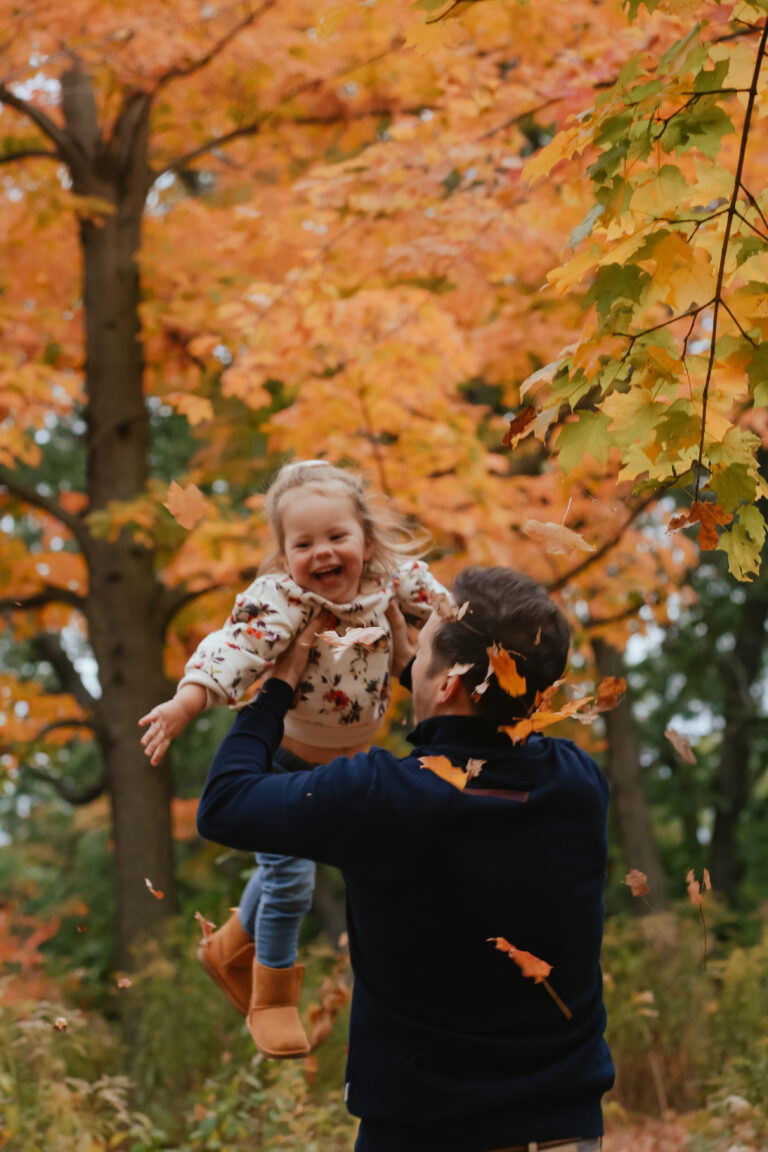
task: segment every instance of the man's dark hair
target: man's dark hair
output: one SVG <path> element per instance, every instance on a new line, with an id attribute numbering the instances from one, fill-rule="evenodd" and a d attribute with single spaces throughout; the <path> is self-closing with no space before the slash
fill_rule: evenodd
<path id="1" fill-rule="evenodd" d="M 453 585 L 453 597 L 460 610 L 467 603 L 461 619 L 444 622 L 433 638 L 432 671 L 460 664 L 472 664 L 471 669 L 462 675 L 462 681 L 470 697 L 485 678 L 489 665 L 488 648 L 495 644 L 505 649 L 514 660 L 519 674 L 526 679 L 526 693 L 516 698 L 501 689 L 495 676 L 491 676 L 487 688 L 473 700 L 477 713 L 499 724 L 510 724 L 530 713 L 537 693 L 554 683 L 564 672 L 570 641 L 570 628 L 564 615 L 541 584 L 525 574 L 506 567 L 469 567 L 460 573 Z"/>

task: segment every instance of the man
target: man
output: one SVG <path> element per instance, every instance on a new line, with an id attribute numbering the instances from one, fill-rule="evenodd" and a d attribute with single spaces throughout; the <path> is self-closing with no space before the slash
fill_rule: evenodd
<path id="1" fill-rule="evenodd" d="M 562 675 L 570 634 L 564 616 L 539 584 L 514 570 L 469 568 L 456 579 L 453 594 L 462 616 L 449 622 L 433 614 L 422 629 L 410 673 L 417 726 L 410 736 L 414 752 L 401 760 L 381 748 L 305 772 L 271 776 L 268 769 L 309 650 L 309 637 L 279 659 L 257 702 L 240 714 L 215 758 L 197 815 L 200 834 L 227 846 L 305 856 L 337 866 L 345 876 L 351 961 L 355 978 L 350 1028 L 347 1103 L 361 1120 L 357 1152 L 490 1152 L 558 1147 L 564 1152 L 588 1152 L 601 1146 L 601 1096 L 612 1084 L 614 1069 L 602 1034 L 605 1020 L 599 963 L 606 856 L 607 783 L 592 760 L 569 741 L 534 735 L 518 746 L 499 730 L 530 712 L 536 694 Z M 526 685 L 510 696 L 488 672 L 488 651 L 495 643 L 509 652 Z M 525 975 L 494 942 L 498 937 L 552 965 L 548 988 Z M 472 759 L 483 766 L 458 789 L 420 761 L 437 755 L 464 769 Z"/>

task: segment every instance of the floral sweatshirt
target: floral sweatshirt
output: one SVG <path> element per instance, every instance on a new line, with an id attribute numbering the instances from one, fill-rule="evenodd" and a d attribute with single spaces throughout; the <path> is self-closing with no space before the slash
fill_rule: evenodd
<path id="1" fill-rule="evenodd" d="M 223 628 L 206 636 L 187 664 L 179 687 L 193 682 L 206 688 L 208 705 L 235 704 L 318 611 L 328 610 L 338 618 L 337 632 L 342 636 L 350 628 L 382 628 L 385 634 L 372 643 L 335 648 L 319 638 L 312 647 L 305 677 L 298 687 L 296 703 L 285 717 L 285 735 L 298 741 L 329 749 L 345 744 L 371 742 L 386 710 L 390 699 L 391 632 L 385 612 L 394 598 L 406 616 L 423 621 L 431 613 L 433 601 L 448 595 L 422 561 L 408 561 L 387 580 L 363 582 L 358 597 L 350 604 L 336 604 L 301 588 L 287 573 L 278 572 L 261 575 L 238 598 Z"/>

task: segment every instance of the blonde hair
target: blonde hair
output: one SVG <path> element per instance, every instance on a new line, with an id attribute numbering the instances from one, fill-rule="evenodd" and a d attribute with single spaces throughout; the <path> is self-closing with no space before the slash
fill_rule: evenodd
<path id="1" fill-rule="evenodd" d="M 350 498 L 366 542 L 371 548 L 371 554 L 364 567 L 364 576 L 386 577 L 406 558 L 416 558 L 426 552 L 427 534 L 417 535 L 402 515 L 396 511 L 385 497 L 369 493 L 361 475 L 319 459 L 287 463 L 277 472 L 266 493 L 264 509 L 280 551 L 265 559 L 259 567 L 259 574 L 283 567 L 284 538 L 280 508 L 283 499 L 304 488 L 327 496 L 329 488 L 340 490 Z"/>

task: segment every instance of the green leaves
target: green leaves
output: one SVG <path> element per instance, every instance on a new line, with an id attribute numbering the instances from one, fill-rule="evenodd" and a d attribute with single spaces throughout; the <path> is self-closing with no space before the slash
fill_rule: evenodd
<path id="1" fill-rule="evenodd" d="M 580 411 L 575 422 L 568 423 L 562 428 L 558 441 L 558 454 L 560 466 L 566 474 L 581 464 L 585 456 L 590 456 L 602 469 L 606 466 L 612 443 L 611 437 L 608 431 L 609 419 L 603 412 Z"/>

